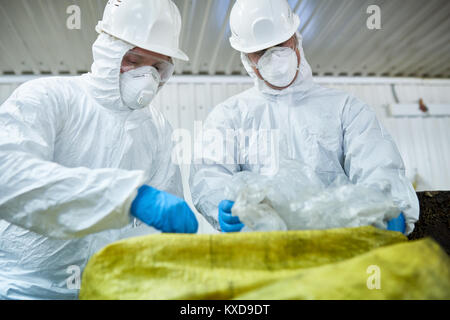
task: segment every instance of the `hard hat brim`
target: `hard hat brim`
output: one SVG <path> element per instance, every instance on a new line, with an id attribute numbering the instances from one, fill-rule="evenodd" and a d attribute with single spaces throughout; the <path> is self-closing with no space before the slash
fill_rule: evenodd
<path id="1" fill-rule="evenodd" d="M 157 53 L 171 57 L 177 59 L 184 61 L 189 61 L 189 57 L 182 51 L 180 49 L 176 50 L 160 46 L 141 43 L 134 43 L 127 41 L 116 35 L 112 32 L 110 32 L 104 28 L 102 28 L 99 24 L 96 28 L 97 33 L 103 32 L 108 34 L 118 39 L 136 47 L 137 47 Z"/>
<path id="2" fill-rule="evenodd" d="M 251 53 L 266 49 L 277 45 L 286 41 L 295 34 L 298 29 L 300 25 L 300 20 L 297 14 L 294 18 L 295 22 L 292 29 L 288 32 L 283 35 L 280 36 L 280 37 L 268 42 L 259 44 L 255 46 L 252 46 L 248 47 L 242 46 L 238 43 L 237 42 L 234 37 L 229 37 L 230 45 L 236 50 L 245 53 Z"/>
<path id="3" fill-rule="evenodd" d="M 177 59 L 184 61 L 189 61 L 189 58 L 183 51 L 179 50 L 173 50 L 158 46 L 145 46 L 135 45 L 137 46 L 144 49 L 154 52 L 171 57 Z"/>

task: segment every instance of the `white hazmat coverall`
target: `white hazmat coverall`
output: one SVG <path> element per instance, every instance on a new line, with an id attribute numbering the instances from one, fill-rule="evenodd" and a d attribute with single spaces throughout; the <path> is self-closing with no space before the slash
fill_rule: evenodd
<path id="1" fill-rule="evenodd" d="M 105 245 L 119 239 L 123 233 L 131 228 L 130 207 L 140 185 L 146 184 L 182 197 L 180 171 L 171 161 L 171 138 L 172 128 L 160 112 L 151 106 L 133 111 L 122 103 L 119 84 L 120 66 L 124 55 L 132 46 L 105 34 L 100 34 L 93 46 L 94 62 L 92 66 L 92 72 L 78 77 L 55 77 L 38 79 L 22 84 L 0 108 L 0 298 L 25 299 L 70 299 L 79 296 L 75 280 L 71 279 L 76 273 L 77 267 L 82 271 L 90 256 Z"/>
<path id="2" fill-rule="evenodd" d="M 344 92 L 319 86 L 313 82 L 312 71 L 305 57 L 302 45 L 301 37 L 298 33 L 301 60 L 298 77 L 291 86 L 281 91 L 269 88 L 264 82 L 258 78 L 241 54 L 241 59 L 247 71 L 254 80 L 256 86 L 232 97 L 215 107 L 208 116 L 202 128 L 204 134 L 197 137 L 196 145 L 200 145 L 191 166 L 190 187 L 194 204 L 199 211 L 215 228 L 219 230 L 218 215 L 218 205 L 220 201 L 225 200 L 224 187 L 230 181 L 233 174 L 243 170 L 266 174 L 272 172 L 275 167 L 273 159 L 260 159 L 264 156 L 275 158 L 270 146 L 276 139 L 267 139 L 266 145 L 257 139 L 245 139 L 256 131 L 259 136 L 271 137 L 270 130 L 278 130 L 279 140 L 277 159 L 294 159 L 310 165 L 322 181 L 328 185 L 341 175 L 346 175 L 352 183 L 376 186 L 390 187 L 394 202 L 404 214 L 406 222 L 406 234 L 411 233 L 419 216 L 419 206 L 417 196 L 411 184 L 405 176 L 404 164 L 394 141 L 377 119 L 374 111 L 363 102 Z M 208 137 L 208 132 L 220 132 L 223 138 L 222 149 L 217 148 L 218 143 L 216 138 Z M 207 150 L 220 149 L 224 156 L 221 161 Z M 234 156 L 233 162 L 228 160 L 229 154 Z M 258 150 L 260 145 L 264 145 L 265 151 Z M 254 148 L 255 143 L 259 143 L 258 147 Z"/>

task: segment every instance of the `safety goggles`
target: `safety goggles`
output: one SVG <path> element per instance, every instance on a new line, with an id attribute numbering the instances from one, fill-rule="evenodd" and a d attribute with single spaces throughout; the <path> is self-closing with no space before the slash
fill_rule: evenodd
<path id="1" fill-rule="evenodd" d="M 173 74 L 174 70 L 174 65 L 172 59 L 167 60 L 157 56 L 152 53 L 134 50 L 129 50 L 124 56 L 122 61 L 121 70 L 122 72 L 126 72 L 135 69 L 145 66 L 150 66 L 155 68 L 158 72 L 161 78 L 161 82 L 164 83 L 168 81 Z"/>

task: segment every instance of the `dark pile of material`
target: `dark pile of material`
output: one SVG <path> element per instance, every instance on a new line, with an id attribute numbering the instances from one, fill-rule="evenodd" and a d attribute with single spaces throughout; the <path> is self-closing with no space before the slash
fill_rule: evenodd
<path id="1" fill-rule="evenodd" d="M 420 205 L 420 216 L 418 221 L 416 222 L 414 231 L 407 237 L 411 240 L 419 239 L 421 238 L 430 237 L 437 241 L 446 251 L 450 256 L 450 191 L 446 191 L 444 192 L 421 192 L 417 193 Z"/>

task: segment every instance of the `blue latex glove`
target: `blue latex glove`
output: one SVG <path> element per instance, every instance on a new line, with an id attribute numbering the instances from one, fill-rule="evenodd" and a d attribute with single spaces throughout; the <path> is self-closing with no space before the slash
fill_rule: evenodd
<path id="1" fill-rule="evenodd" d="M 232 208 L 234 204 L 234 201 L 224 200 L 219 203 L 218 212 L 219 223 L 222 231 L 225 232 L 237 232 L 241 231 L 244 226 L 241 222 L 238 217 L 232 216 L 231 211 Z"/>
<path id="2" fill-rule="evenodd" d="M 404 235 L 406 230 L 406 226 L 405 219 L 403 213 L 400 213 L 400 215 L 398 217 L 393 219 L 389 221 L 388 222 L 387 230 L 393 231 L 397 231 L 403 233 Z"/>
<path id="3" fill-rule="evenodd" d="M 138 189 L 138 194 L 132 204 L 130 211 L 131 215 L 137 218 L 148 225 L 166 233 L 196 233 L 198 229 L 198 223 L 194 214 L 184 200 L 166 192 L 158 190 L 145 184 Z"/>

